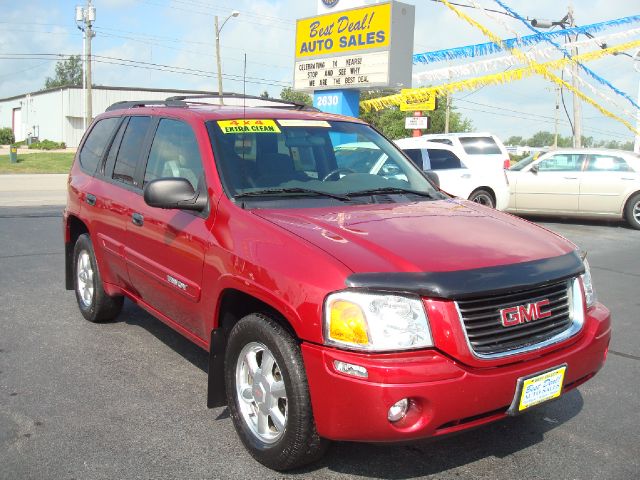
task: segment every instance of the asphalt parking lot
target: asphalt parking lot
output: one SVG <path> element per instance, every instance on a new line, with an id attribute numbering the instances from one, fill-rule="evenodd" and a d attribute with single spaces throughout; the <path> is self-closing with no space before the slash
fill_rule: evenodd
<path id="1" fill-rule="evenodd" d="M 640 479 L 640 317 L 640 233 L 617 223 L 543 220 L 542 225 L 565 236 L 588 251 L 598 298 L 613 311 L 614 333 L 607 364 L 600 374 L 577 390 L 526 414 L 448 438 L 403 445 L 334 444 L 323 461 L 309 468 L 286 476 L 267 470 L 251 458 L 236 436 L 225 408 L 208 410 L 205 405 L 207 354 L 129 302 L 115 323 L 97 325 L 84 321 L 77 308 L 73 292 L 64 291 L 60 207 L 0 208 L 0 479 L 231 478 L 385 478 L 590 479 Z"/>

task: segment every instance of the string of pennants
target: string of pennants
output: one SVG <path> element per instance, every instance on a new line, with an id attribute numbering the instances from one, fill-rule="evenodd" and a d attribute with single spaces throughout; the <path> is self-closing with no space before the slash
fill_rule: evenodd
<path id="1" fill-rule="evenodd" d="M 640 40 L 607 47 L 572 57 L 564 47 L 571 48 L 572 44 L 568 44 L 563 47 L 552 40 L 570 34 L 596 32 L 613 26 L 628 25 L 640 21 L 640 16 L 633 16 L 575 28 L 542 33 L 530 27 L 537 34 L 504 40 L 484 26 L 455 7 L 447 0 L 441 2 L 462 19 L 485 34 L 491 42 L 455 49 L 442 50 L 414 56 L 414 64 L 419 56 L 429 62 L 449 59 L 473 57 L 506 51 L 511 55 L 473 63 L 469 65 L 453 67 L 415 75 L 423 81 L 433 74 L 432 80 L 441 79 L 445 72 L 449 78 L 476 73 L 481 69 L 489 69 L 500 64 L 511 66 L 525 64 L 520 68 L 425 88 L 405 89 L 399 94 L 363 101 L 362 105 L 365 110 L 377 110 L 409 102 L 413 103 L 427 100 L 435 95 L 442 96 L 466 90 L 473 90 L 486 85 L 500 84 L 523 79 L 535 75 L 540 75 L 570 91 L 608 117 L 620 122 L 633 132 L 637 132 L 634 126 L 567 82 L 551 71 L 562 69 L 569 75 L 574 75 L 570 66 L 577 65 L 591 77 L 631 103 L 636 108 L 640 108 L 629 96 L 583 65 L 583 62 L 593 61 L 608 55 L 639 47 Z M 589 89 L 591 93 L 603 99 L 607 105 L 616 104 L 614 99 L 575 76 L 581 87 Z M 614 38 L 621 38 L 639 33 L 640 29 L 635 29 L 589 40 L 599 45 Z M 525 53 L 517 47 L 537 44 L 544 41 L 552 44 L 553 48 L 541 48 Z M 563 58 L 539 63 L 537 59 L 548 58 L 554 53 L 563 53 Z M 528 23 L 500 0 L 493 0 L 513 15 Z M 471 0 L 485 15 L 490 16 L 477 2 Z M 635 112 L 622 108 L 625 114 L 633 117 Z M 587 42 L 573 42 L 583 44 Z"/>

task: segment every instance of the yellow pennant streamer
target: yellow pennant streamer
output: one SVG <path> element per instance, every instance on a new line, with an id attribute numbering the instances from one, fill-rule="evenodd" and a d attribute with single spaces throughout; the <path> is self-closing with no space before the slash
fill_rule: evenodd
<path id="1" fill-rule="evenodd" d="M 537 73 L 553 82 L 566 88 L 577 96 L 597 109 L 606 116 L 620 122 L 635 134 L 640 134 L 630 123 L 604 108 L 594 100 L 583 93 L 550 71 L 541 64 L 531 60 L 522 52 L 516 48 L 508 49 L 500 38 L 485 27 L 455 7 L 447 0 L 440 0 L 445 5 L 457 15 L 481 31 L 491 40 L 500 46 L 504 49 L 508 50 L 515 56 L 531 67 Z M 569 60 L 575 63 L 575 60 L 570 58 Z"/>
<path id="2" fill-rule="evenodd" d="M 571 58 L 565 58 L 555 61 L 542 64 L 529 59 L 523 52 L 516 48 L 507 48 L 502 39 L 485 27 L 453 6 L 448 0 L 441 0 L 442 3 L 450 9 L 459 17 L 478 29 L 493 42 L 509 52 L 529 67 L 448 84 L 424 89 L 412 89 L 416 91 L 403 95 L 394 95 L 366 101 L 362 103 L 364 109 L 368 110 L 372 108 L 378 109 L 397 104 L 406 99 L 418 102 L 428 89 L 431 96 L 434 92 L 441 95 L 462 90 L 477 88 L 484 85 L 505 83 L 509 81 L 519 80 L 534 74 L 538 74 L 570 91 L 608 117 L 618 121 L 624 125 L 635 134 L 640 134 L 630 123 L 604 108 L 594 100 L 553 73 L 548 68 L 561 68 L 568 63 L 574 63 L 584 56 L 583 61 L 595 59 L 612 52 L 607 49 L 592 52 Z M 627 45 L 637 43 L 630 41 Z M 620 45 L 618 49 L 625 45 Z"/>
<path id="3" fill-rule="evenodd" d="M 417 102 L 423 101 L 435 94 L 441 96 L 462 91 L 473 90 L 486 85 L 502 84 L 527 78 L 539 72 L 530 66 L 507 71 L 431 87 L 423 88 L 407 89 L 404 94 L 399 94 L 367 100 L 361 103 L 365 110 L 377 110 L 398 105 L 406 99 Z M 639 40 L 581 54 L 574 57 L 574 60 L 584 62 L 595 60 L 614 53 L 640 47 L 640 40 Z M 562 58 L 538 65 L 547 69 L 561 69 L 571 63 L 570 59 Z"/>

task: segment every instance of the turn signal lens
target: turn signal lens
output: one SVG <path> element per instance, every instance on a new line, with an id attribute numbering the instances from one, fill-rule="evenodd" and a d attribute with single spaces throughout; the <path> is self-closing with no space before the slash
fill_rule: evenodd
<path id="1" fill-rule="evenodd" d="M 351 302 L 343 300 L 338 300 L 329 305 L 330 311 L 330 317 L 329 334 L 332 339 L 337 341 L 361 345 L 365 345 L 369 343 L 367 329 L 367 325 L 364 314 L 359 306 Z"/>

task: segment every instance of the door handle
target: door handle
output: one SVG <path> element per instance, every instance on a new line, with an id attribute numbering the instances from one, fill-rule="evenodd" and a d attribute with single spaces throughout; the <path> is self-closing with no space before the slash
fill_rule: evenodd
<path id="1" fill-rule="evenodd" d="M 629 181 L 633 181 L 637 179 L 630 177 L 622 177 L 621 180 Z"/>
<path id="2" fill-rule="evenodd" d="M 144 222 L 144 218 L 142 214 L 138 213 L 134 213 L 133 215 L 132 213 L 132 223 L 137 226 L 143 226 Z"/>
<path id="3" fill-rule="evenodd" d="M 96 204 L 97 199 L 95 195 L 91 194 L 87 194 L 85 198 L 86 203 L 91 206 L 95 206 Z"/>
<path id="4" fill-rule="evenodd" d="M 577 179 L 577 177 L 567 176 L 562 177 L 565 179 Z"/>

